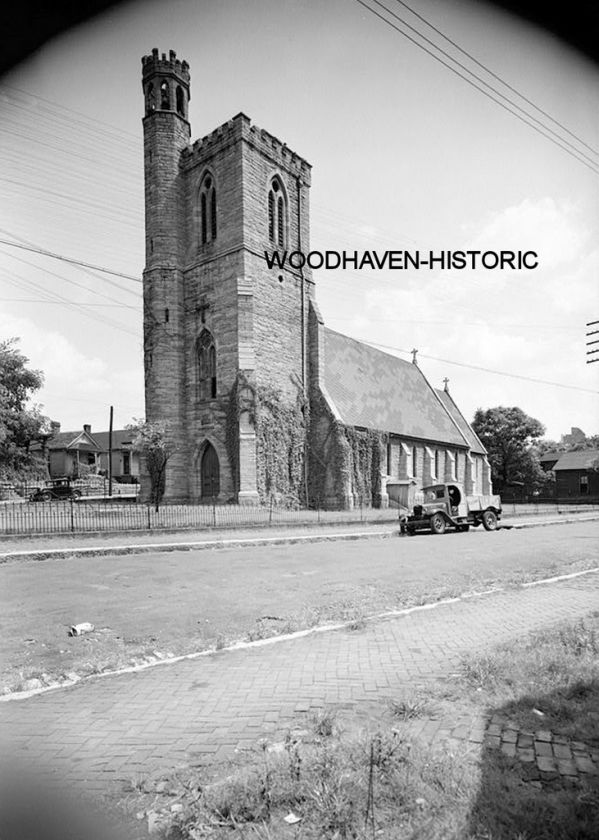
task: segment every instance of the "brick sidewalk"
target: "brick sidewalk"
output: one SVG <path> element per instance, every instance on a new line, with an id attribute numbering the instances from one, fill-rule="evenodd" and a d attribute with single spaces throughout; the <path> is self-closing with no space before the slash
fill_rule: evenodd
<path id="1" fill-rule="evenodd" d="M 368 624 L 364 629 L 325 632 L 236 651 L 225 651 L 136 673 L 88 680 L 82 684 L 21 700 L 2 703 L 0 708 L 5 754 L 21 754 L 36 766 L 50 768 L 55 778 L 70 783 L 81 783 L 89 793 L 108 793 L 139 775 L 172 769 L 178 765 L 228 757 L 235 751 L 251 746 L 262 736 L 271 736 L 297 721 L 297 716 L 333 704 L 356 708 L 382 703 L 410 685 L 426 683 L 428 679 L 455 671 L 463 655 L 508 640 L 555 621 L 580 618 L 599 605 L 599 574 L 590 574 L 582 578 L 479 597 Z M 482 741 L 480 721 L 459 721 L 451 726 L 442 721 L 429 721 L 425 736 L 440 734 Z"/>

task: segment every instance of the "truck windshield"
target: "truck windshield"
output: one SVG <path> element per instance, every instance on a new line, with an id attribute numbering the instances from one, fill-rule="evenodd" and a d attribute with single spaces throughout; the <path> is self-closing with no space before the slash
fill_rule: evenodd
<path id="1" fill-rule="evenodd" d="M 424 491 L 424 495 L 425 501 L 429 502 L 438 499 L 444 498 L 444 490 L 443 486 L 438 488 L 430 488 Z"/>

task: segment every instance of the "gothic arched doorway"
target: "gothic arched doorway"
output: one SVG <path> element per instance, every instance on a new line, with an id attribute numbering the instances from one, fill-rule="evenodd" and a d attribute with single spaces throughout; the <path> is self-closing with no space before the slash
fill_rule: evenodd
<path id="1" fill-rule="evenodd" d="M 219 462 L 217 454 L 212 444 L 208 442 L 201 457 L 201 465 L 200 469 L 201 477 L 201 499 L 206 500 L 219 496 L 220 488 L 220 477 Z"/>

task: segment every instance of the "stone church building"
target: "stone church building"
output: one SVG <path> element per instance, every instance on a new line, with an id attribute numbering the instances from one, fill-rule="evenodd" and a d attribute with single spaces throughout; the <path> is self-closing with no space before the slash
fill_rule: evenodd
<path id="1" fill-rule="evenodd" d="M 190 78 L 188 63 L 154 50 L 142 60 L 146 227 L 146 265 L 144 273 L 144 347 L 146 418 L 167 421 L 174 452 L 167 465 L 165 501 L 273 502 L 286 505 L 307 504 L 338 508 L 359 504 L 385 506 L 411 488 L 449 479 L 464 482 L 467 492 L 490 492 L 490 473 L 485 450 L 446 390 L 433 389 L 416 363 L 406 362 L 327 328 L 318 310 L 311 269 L 268 268 L 264 251 L 309 251 L 311 166 L 277 138 L 254 125 L 242 112 L 203 138 L 192 143 L 188 113 Z"/>

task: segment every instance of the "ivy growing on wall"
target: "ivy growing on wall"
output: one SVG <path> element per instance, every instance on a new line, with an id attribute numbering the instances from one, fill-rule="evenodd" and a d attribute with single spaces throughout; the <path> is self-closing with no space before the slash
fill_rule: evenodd
<path id="1" fill-rule="evenodd" d="M 305 478 L 306 433 L 308 422 L 308 406 L 300 384 L 295 382 L 297 390 L 295 401 L 280 390 L 266 385 L 256 385 L 250 382 L 243 372 L 239 372 L 230 394 L 226 423 L 226 445 L 235 485 L 239 487 L 239 422 L 245 411 L 248 423 L 255 428 L 257 459 L 256 465 L 258 491 L 261 501 L 265 503 L 271 500 L 278 506 L 294 507 L 306 503 Z"/>
<path id="2" fill-rule="evenodd" d="M 381 466 L 384 462 L 388 440 L 388 435 L 382 432 L 368 429 L 358 429 L 353 427 L 343 426 L 343 433 L 350 448 L 351 458 L 351 478 L 352 490 L 356 502 L 376 507 L 380 506 L 381 500 L 380 486 L 381 482 Z"/>

